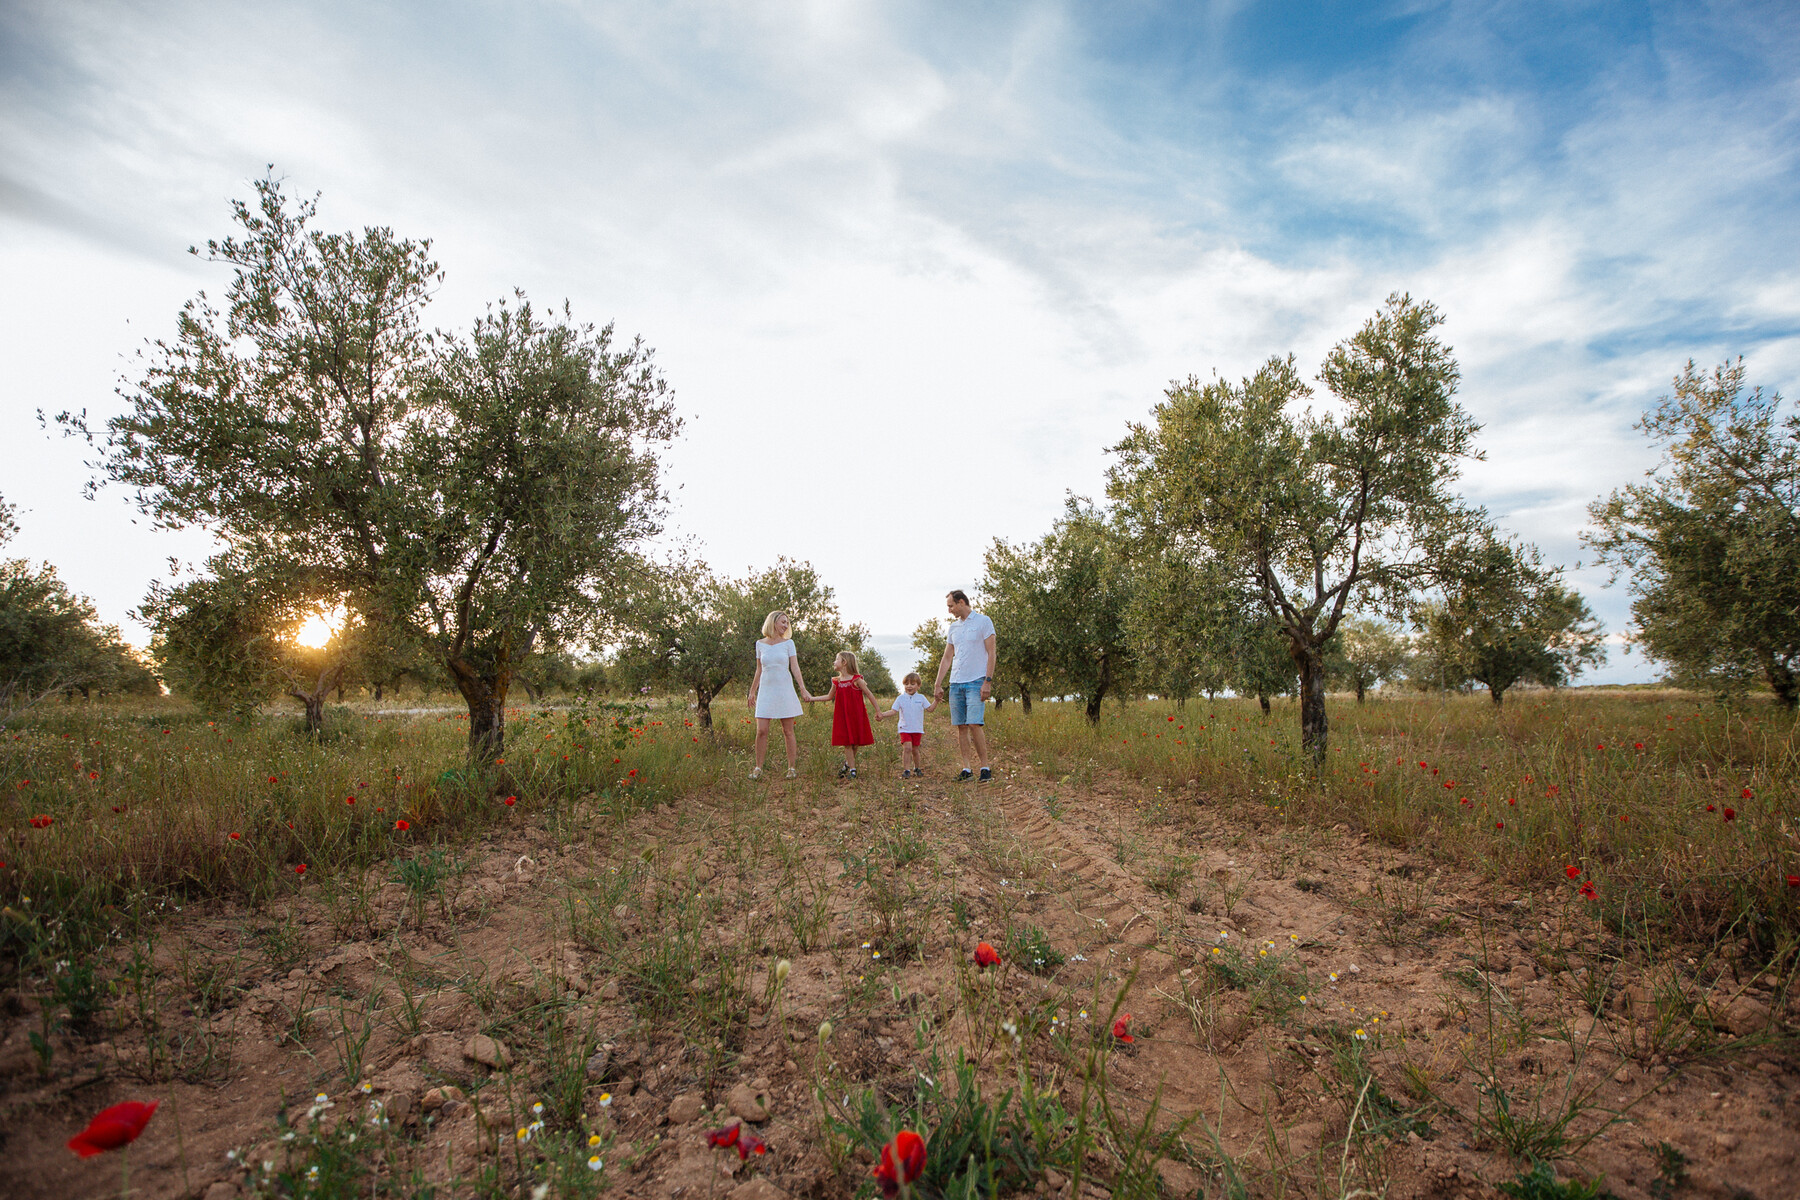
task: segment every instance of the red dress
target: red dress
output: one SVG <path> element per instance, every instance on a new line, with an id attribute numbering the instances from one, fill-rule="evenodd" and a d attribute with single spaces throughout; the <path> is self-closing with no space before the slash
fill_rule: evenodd
<path id="1" fill-rule="evenodd" d="M 862 677 L 859 673 L 848 680 L 833 679 L 834 714 L 833 719 L 832 746 L 861 746 L 872 745 L 874 741 L 873 733 L 861 687 Z"/>

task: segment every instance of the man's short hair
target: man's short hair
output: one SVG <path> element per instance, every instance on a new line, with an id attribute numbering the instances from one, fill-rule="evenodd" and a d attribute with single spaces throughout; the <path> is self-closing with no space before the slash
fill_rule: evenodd
<path id="1" fill-rule="evenodd" d="M 964 604 L 969 603 L 968 597 L 964 591 L 960 589 L 956 589 L 951 591 L 947 594 L 949 599 L 954 602 Z"/>

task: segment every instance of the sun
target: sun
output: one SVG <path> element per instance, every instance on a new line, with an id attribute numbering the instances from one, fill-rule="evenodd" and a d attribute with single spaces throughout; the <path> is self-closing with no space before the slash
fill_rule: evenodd
<path id="1" fill-rule="evenodd" d="M 315 613 L 307 618 L 293 634 L 295 643 L 303 647 L 315 649 L 324 647 L 336 634 L 343 621 L 344 609 L 340 606 L 328 612 Z"/>

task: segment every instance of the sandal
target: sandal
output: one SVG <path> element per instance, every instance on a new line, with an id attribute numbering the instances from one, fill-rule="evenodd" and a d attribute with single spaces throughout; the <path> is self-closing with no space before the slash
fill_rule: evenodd
<path id="1" fill-rule="evenodd" d="M 798 774 L 795 768 L 790 767 L 786 772 L 785 778 L 791 780 L 796 779 Z"/>
<path id="2" fill-rule="evenodd" d="M 754 767 L 748 776 L 751 781 L 756 781 L 762 779 L 763 771 L 761 767 Z"/>

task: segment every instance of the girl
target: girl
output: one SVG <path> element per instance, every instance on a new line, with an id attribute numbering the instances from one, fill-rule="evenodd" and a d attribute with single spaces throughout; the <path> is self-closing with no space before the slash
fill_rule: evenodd
<path id="1" fill-rule="evenodd" d="M 763 638 L 755 643 L 757 666 L 749 687 L 748 702 L 756 717 L 755 762 L 750 778 L 755 781 L 762 777 L 771 720 L 780 720 L 788 758 L 787 779 L 797 778 L 798 755 L 793 721 L 802 711 L 801 701 L 813 702 L 823 698 L 811 695 L 804 683 L 793 642 L 789 637 L 791 623 L 787 614 L 778 610 L 768 614 L 762 626 Z"/>
<path id="2" fill-rule="evenodd" d="M 857 673 L 857 658 L 852 652 L 842 650 L 834 661 L 833 695 L 834 705 L 832 745 L 843 747 L 847 756 L 839 771 L 839 778 L 857 778 L 856 753 L 859 746 L 872 745 L 874 740 L 869 711 L 877 708 L 875 698 L 861 675 Z"/>

